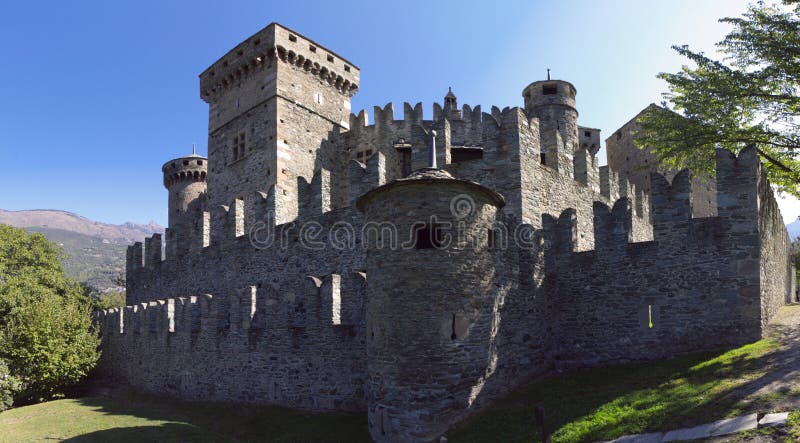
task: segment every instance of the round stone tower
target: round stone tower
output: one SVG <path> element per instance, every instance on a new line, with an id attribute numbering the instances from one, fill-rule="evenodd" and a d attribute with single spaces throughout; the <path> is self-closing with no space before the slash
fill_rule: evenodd
<path id="1" fill-rule="evenodd" d="M 553 130 L 557 130 L 570 156 L 579 147 L 578 116 L 578 112 L 576 108 L 576 89 L 571 83 L 561 80 L 544 80 L 531 83 L 523 91 L 525 109 L 530 117 L 539 117 L 541 138 L 546 139 Z"/>
<path id="2" fill-rule="evenodd" d="M 188 250 L 192 241 L 198 234 L 195 228 L 201 217 L 200 196 L 206 192 L 207 159 L 194 153 L 190 156 L 174 159 L 165 163 L 162 167 L 164 182 L 169 194 L 168 201 L 168 226 L 167 239 L 168 257 L 171 251 L 176 252 Z"/>
<path id="3" fill-rule="evenodd" d="M 445 171 L 427 168 L 368 192 L 357 200 L 357 207 L 365 213 L 366 223 L 392 226 L 393 240 L 383 228 L 379 235 L 366 235 L 368 292 L 366 337 L 369 380 L 367 388 L 369 427 L 373 439 L 378 442 L 430 441 L 447 431 L 449 426 L 465 416 L 479 395 L 485 381 L 493 373 L 495 360 L 493 341 L 497 326 L 495 321 L 498 278 L 496 271 L 497 252 L 494 248 L 496 220 L 504 203 L 502 195 L 478 184 L 455 179 Z"/>

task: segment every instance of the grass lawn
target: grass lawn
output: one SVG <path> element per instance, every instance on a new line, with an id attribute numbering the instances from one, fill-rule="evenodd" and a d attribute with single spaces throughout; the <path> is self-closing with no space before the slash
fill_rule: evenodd
<path id="1" fill-rule="evenodd" d="M 96 398 L 66 399 L 13 409 L 0 413 L 0 442 L 54 441 L 85 442 L 231 442 L 241 441 L 300 442 L 354 442 L 369 441 L 365 414 L 352 415 L 336 414 L 312 414 L 277 407 L 186 402 L 132 394 L 121 398 Z"/>
<path id="2" fill-rule="evenodd" d="M 585 442 L 612 439 L 621 435 L 660 430 L 670 430 L 709 422 L 751 411 L 755 405 L 742 403 L 738 395 L 731 395 L 734 389 L 744 390 L 765 375 L 768 361 L 779 350 L 778 342 L 766 339 L 723 353 L 697 354 L 659 362 L 580 371 L 567 376 L 541 379 L 522 388 L 472 417 L 448 434 L 451 442 L 484 442 L 488 441 L 521 442 L 540 441 L 540 434 L 533 421 L 533 406 L 538 405 L 544 406 L 547 426 L 553 429 L 553 442 Z M 800 391 L 792 391 L 780 395 L 796 396 L 800 402 Z"/>
<path id="3" fill-rule="evenodd" d="M 581 371 L 564 376 L 540 379 L 529 384 L 472 417 L 448 434 L 451 442 L 529 442 L 541 439 L 532 419 L 534 405 L 545 407 L 547 423 L 554 431 L 554 442 L 587 442 L 653 430 L 668 430 L 712 421 L 724 417 L 752 411 L 753 406 L 761 408 L 766 404 L 742 404 L 739 394 L 764 376 L 768 361 L 780 348 L 775 340 L 763 340 L 728 352 L 699 354 L 658 362 Z M 59 400 L 0 413 L 0 442 L 11 442 L 67 439 L 75 442 L 210 441 L 349 442 L 369 441 L 365 415 L 311 414 L 276 407 L 184 402 L 132 394 L 119 398 L 88 398 Z M 795 413 L 792 418 L 796 435 L 800 438 L 800 415 Z M 770 395 L 796 396 L 800 400 L 799 390 Z"/>

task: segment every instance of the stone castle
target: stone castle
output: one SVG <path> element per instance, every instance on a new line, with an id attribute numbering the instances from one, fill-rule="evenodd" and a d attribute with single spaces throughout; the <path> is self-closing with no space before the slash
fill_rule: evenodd
<path id="1" fill-rule="evenodd" d="M 96 313 L 103 337 L 101 368 L 142 390 L 190 399 L 270 403 L 317 411 L 367 411 L 370 435 L 379 442 L 430 441 L 486 403 L 546 370 L 665 358 L 687 352 L 733 346 L 759 339 L 769 318 L 794 295 L 794 274 L 788 253 L 789 241 L 774 196 L 754 151 L 718 152 L 713 213 L 696 211 L 691 177 L 685 171 L 667 179 L 656 172 L 647 178 L 648 193 L 612 168 L 598 165 L 600 130 L 579 126 L 575 86 L 563 80 L 535 81 L 523 90 L 524 107 L 482 109 L 459 104 L 451 91 L 426 120 L 421 105 L 404 104 L 402 118 L 396 119 L 392 104 L 353 116 L 349 101 L 359 88 L 359 68 L 339 55 L 281 25 L 271 24 L 231 50 L 200 75 L 200 95 L 209 105 L 208 158 L 194 155 L 169 161 L 162 167 L 170 205 L 168 231 L 127 248 L 127 306 Z M 614 155 L 634 149 L 619 142 Z"/>

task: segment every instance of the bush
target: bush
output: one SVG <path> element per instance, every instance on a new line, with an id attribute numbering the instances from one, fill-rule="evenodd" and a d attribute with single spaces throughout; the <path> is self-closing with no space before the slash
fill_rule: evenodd
<path id="1" fill-rule="evenodd" d="M 15 395 L 17 400 L 36 401 L 60 396 L 65 388 L 77 382 L 93 368 L 99 357 L 99 338 L 91 323 L 91 301 L 79 284 L 65 276 L 60 261 L 64 253 L 40 234 L 30 234 L 22 229 L 0 225 L 0 359 L 5 360 L 9 372 L 21 381 L 21 391 Z"/>

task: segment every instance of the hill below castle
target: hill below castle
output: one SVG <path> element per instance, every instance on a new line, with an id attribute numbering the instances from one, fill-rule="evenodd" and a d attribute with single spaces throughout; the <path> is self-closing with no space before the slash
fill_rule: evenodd
<path id="1" fill-rule="evenodd" d="M 143 241 L 144 237 L 163 232 L 164 228 L 154 222 L 139 224 L 129 222 L 119 225 L 98 222 L 69 212 L 57 210 L 35 210 L 13 211 L 0 210 L 0 223 L 23 228 L 31 232 L 39 232 L 62 247 L 69 256 L 64 265 L 66 272 L 78 281 L 86 283 L 102 291 L 116 288 L 111 278 L 125 272 L 125 253 L 127 245 L 137 241 Z"/>

